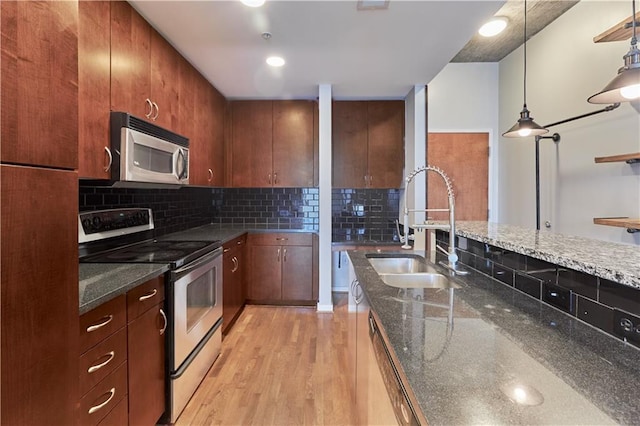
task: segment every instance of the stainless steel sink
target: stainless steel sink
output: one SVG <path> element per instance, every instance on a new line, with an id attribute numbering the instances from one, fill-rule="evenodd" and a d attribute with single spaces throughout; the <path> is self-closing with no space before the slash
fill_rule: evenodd
<path id="1" fill-rule="evenodd" d="M 460 286 L 448 277 L 438 272 L 436 268 L 426 262 L 420 257 L 413 255 L 385 256 L 375 255 L 367 255 L 369 262 L 385 284 L 398 288 L 460 288 Z"/>
<path id="2" fill-rule="evenodd" d="M 460 288 L 460 286 L 446 276 L 438 273 L 406 273 L 404 274 L 379 274 L 384 283 L 390 286 L 398 288 Z"/>

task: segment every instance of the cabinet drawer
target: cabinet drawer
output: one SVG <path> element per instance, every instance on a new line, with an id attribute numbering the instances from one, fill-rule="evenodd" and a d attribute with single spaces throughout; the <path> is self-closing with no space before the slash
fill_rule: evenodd
<path id="1" fill-rule="evenodd" d="M 79 353 L 82 354 L 95 345 L 124 326 L 126 325 L 126 297 L 122 295 L 80 316 L 80 336 Z"/>
<path id="2" fill-rule="evenodd" d="M 127 293 L 127 300 L 128 322 L 130 322 L 148 310 L 164 300 L 164 281 L 163 276 L 159 276 L 136 287 L 128 292 Z"/>
<path id="3" fill-rule="evenodd" d="M 312 246 L 313 233 L 295 233 L 265 233 L 249 234 L 249 243 L 253 245 L 279 245 L 284 246 L 288 245 L 307 246 Z"/>
<path id="4" fill-rule="evenodd" d="M 81 397 L 118 367 L 123 362 L 127 359 L 127 335 L 126 328 L 123 327 L 117 332 L 95 346 L 80 357 L 79 364 L 79 373 L 80 395 Z"/>
<path id="5" fill-rule="evenodd" d="M 222 246 L 227 253 L 227 249 L 232 249 L 236 247 L 241 247 L 246 244 L 247 234 L 244 234 L 226 243 Z"/>
<path id="6" fill-rule="evenodd" d="M 100 422 L 97 426 L 122 426 L 128 424 L 128 398 L 123 398 L 117 404 Z"/>
<path id="7" fill-rule="evenodd" d="M 99 383 L 80 400 L 80 405 L 78 417 L 80 426 L 96 425 L 114 409 L 119 401 L 127 395 L 127 363 L 124 362 L 112 373 Z"/>

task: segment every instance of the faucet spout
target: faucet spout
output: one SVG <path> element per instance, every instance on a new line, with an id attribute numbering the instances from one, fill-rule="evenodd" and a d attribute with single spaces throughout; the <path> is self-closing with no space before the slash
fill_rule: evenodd
<path id="1" fill-rule="evenodd" d="M 441 168 L 431 165 L 427 165 L 416 169 L 407 175 L 405 189 L 407 189 L 416 176 L 423 172 L 434 172 L 442 178 L 446 186 L 448 198 L 448 209 L 440 209 L 410 210 L 407 203 L 408 197 L 405 196 L 404 205 L 404 234 L 408 236 L 409 228 L 409 216 L 410 212 L 422 211 L 426 212 L 433 211 L 447 211 L 449 214 L 448 224 L 435 224 L 431 223 L 417 224 L 412 225 L 416 230 L 425 229 L 437 229 L 449 231 L 449 249 L 447 253 L 448 261 L 447 268 L 457 273 L 464 273 L 457 266 L 458 257 L 456 252 L 455 239 L 455 199 L 454 192 L 451 180 Z M 402 249 L 412 249 L 406 238 Z"/>

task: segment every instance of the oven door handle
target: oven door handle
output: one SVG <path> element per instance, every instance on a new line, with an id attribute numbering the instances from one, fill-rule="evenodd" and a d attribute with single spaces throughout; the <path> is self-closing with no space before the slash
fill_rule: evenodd
<path id="1" fill-rule="evenodd" d="M 222 255 L 223 251 L 223 247 L 219 247 L 212 252 L 208 254 L 203 256 L 187 265 L 177 269 L 171 273 L 172 277 L 176 278 L 176 277 L 184 275 L 192 271 Z"/>

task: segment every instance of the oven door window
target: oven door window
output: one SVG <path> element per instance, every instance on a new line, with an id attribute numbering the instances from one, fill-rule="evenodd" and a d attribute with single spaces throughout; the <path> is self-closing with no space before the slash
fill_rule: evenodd
<path id="1" fill-rule="evenodd" d="M 191 331 L 195 325 L 199 323 L 201 319 L 205 317 L 216 305 L 215 278 L 215 269 L 212 269 L 187 285 L 187 308 L 186 312 L 187 316 L 186 321 L 187 333 Z"/>

